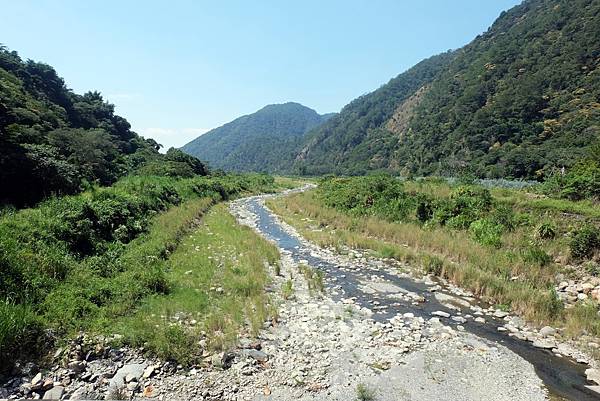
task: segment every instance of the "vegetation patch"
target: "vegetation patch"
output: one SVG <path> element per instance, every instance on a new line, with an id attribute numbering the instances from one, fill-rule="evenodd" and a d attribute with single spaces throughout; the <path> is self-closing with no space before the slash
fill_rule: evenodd
<path id="1" fill-rule="evenodd" d="M 581 237 L 582 248 L 588 249 L 595 243 L 593 230 L 584 230 L 586 226 L 598 224 L 594 211 L 580 206 L 577 202 L 561 200 L 563 207 L 584 212 L 575 220 L 551 202 L 542 208 L 538 197 L 533 197 L 532 205 L 526 202 L 527 196 L 523 191 L 502 189 L 502 196 L 496 196 L 496 190 L 451 185 L 443 181 L 429 179 L 399 183 L 394 178 L 378 177 L 336 178 L 326 180 L 318 190 L 269 201 L 268 205 L 288 223 L 298 228 L 306 238 L 326 247 L 371 249 L 380 255 L 386 255 L 410 264 L 423 266 L 427 272 L 445 277 L 495 304 L 505 304 L 531 321 L 566 325 L 570 334 L 576 335 L 584 330 L 596 335 L 600 334 L 597 315 L 580 313 L 579 306 L 565 310 L 554 289 L 556 276 L 559 272 L 569 277 L 573 269 L 565 264 L 579 266 L 583 272 L 592 260 L 594 253 L 582 252 L 583 260 L 572 248 L 572 239 Z M 399 215 L 384 205 L 387 194 L 393 196 L 387 204 L 402 208 L 402 220 L 395 217 Z M 433 213 L 420 213 L 423 198 Z M 447 224 L 453 218 L 464 219 L 465 223 Z M 415 209 L 405 209 L 405 204 L 413 204 Z M 431 216 L 425 223 L 419 215 Z M 518 201 L 506 202 L 507 197 Z"/>
<path id="2" fill-rule="evenodd" d="M 223 350 L 233 345 L 242 331 L 255 336 L 267 318 L 273 315 L 273 307 L 265 291 L 269 279 L 265 266 L 277 264 L 280 256 L 276 247 L 256 234 L 251 229 L 237 224 L 224 205 L 217 205 L 208 212 L 194 233 L 187 234 L 178 248 L 165 263 L 166 279 L 169 289 L 168 294 L 158 294 L 145 298 L 132 315 L 123 317 L 105 329 L 122 334 L 125 341 L 134 345 L 143 346 L 164 358 L 176 360 L 184 364 L 199 363 L 203 350 Z"/>
<path id="3" fill-rule="evenodd" d="M 253 191 L 270 191 L 276 188 L 272 178 L 259 175 L 230 175 L 181 179 L 152 176 L 134 176 L 125 178 L 111 187 L 93 189 L 79 195 L 51 199 L 32 209 L 7 211 L 0 216 L 0 293 L 0 356 L 3 367 L 10 368 L 12 362 L 24 352 L 35 352 L 47 347 L 48 339 L 39 334 L 49 327 L 58 339 L 82 329 L 93 327 L 109 327 L 112 320 L 129 313 L 145 298 L 154 294 L 168 294 L 170 290 L 165 264 L 191 225 L 215 202 Z"/>

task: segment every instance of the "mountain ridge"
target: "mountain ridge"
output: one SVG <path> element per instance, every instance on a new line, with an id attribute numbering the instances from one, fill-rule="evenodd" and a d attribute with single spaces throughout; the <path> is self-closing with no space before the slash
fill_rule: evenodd
<path id="1" fill-rule="evenodd" d="M 185 152 L 209 163 L 211 167 L 237 171 L 257 171 L 279 169 L 284 159 L 291 163 L 293 159 L 291 154 L 283 155 L 277 152 L 283 150 L 294 149 L 296 141 L 309 130 L 321 124 L 330 118 L 336 113 L 319 114 L 314 110 L 296 102 L 267 105 L 253 113 L 239 117 L 196 138 L 181 148 Z"/>

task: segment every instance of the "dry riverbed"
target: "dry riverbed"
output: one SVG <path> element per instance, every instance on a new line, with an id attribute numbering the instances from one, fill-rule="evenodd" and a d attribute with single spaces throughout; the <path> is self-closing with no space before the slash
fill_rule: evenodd
<path id="1" fill-rule="evenodd" d="M 429 289 L 427 294 L 420 294 L 393 283 L 389 277 L 403 277 L 402 266 L 354 252 L 342 256 L 303 241 L 293 228 L 275 218 L 278 229 L 298 241 L 297 248 L 315 259 L 299 260 L 290 249 L 281 249 L 282 259 L 279 271 L 272 268 L 271 294 L 280 304 L 277 319 L 267 322 L 257 338 L 241 338 L 237 348 L 225 353 L 206 354 L 203 363 L 189 370 L 172 363 L 144 357 L 143 350 L 125 347 L 116 349 L 104 344 L 110 340 L 82 336 L 55 356 L 56 366 L 47 372 L 17 377 L 0 389 L 0 398 L 105 399 L 115 398 L 205 400 L 425 400 L 543 400 L 548 398 L 548 392 L 531 364 L 506 347 L 469 333 L 462 325 L 478 324 L 497 319 L 499 331 L 528 340 L 536 346 L 581 359 L 587 358 L 566 344 L 559 343 L 549 327 L 542 332 L 527 327 L 524 322 L 501 311 L 479 307 L 471 296 L 457 288 L 441 286 L 425 277 L 418 280 Z M 262 205 L 264 196 L 231 202 L 230 209 L 238 221 L 264 234 L 252 202 Z M 324 292 L 309 286 L 304 269 L 317 269 L 323 266 L 311 266 L 311 260 L 318 260 L 336 268 L 336 275 L 326 274 Z M 445 307 L 425 314 L 409 311 L 411 306 L 422 312 L 422 305 L 434 300 Z M 356 282 L 354 289 L 343 287 L 347 277 L 347 283 Z"/>

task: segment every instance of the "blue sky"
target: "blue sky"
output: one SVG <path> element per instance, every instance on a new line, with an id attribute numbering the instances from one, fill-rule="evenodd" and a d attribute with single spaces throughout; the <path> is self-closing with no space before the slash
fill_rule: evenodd
<path id="1" fill-rule="evenodd" d="M 517 0 L 423 0 L 403 1 L 399 0 L 205 1 L 138 1 L 0 0 L 3 18 L 0 28 L 0 42 L 27 58 L 52 64 L 74 91 L 100 90 L 141 135 L 153 137 L 166 146 L 180 146 L 207 130 L 221 125 L 241 115 L 251 113 L 267 104 L 297 101 L 322 113 L 337 111 L 355 97 L 373 90 L 424 58 L 466 44 L 490 25 L 502 11 L 521 2 Z"/>

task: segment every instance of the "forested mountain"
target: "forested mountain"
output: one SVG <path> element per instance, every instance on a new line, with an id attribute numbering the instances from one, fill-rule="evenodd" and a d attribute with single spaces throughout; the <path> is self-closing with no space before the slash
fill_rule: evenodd
<path id="1" fill-rule="evenodd" d="M 295 156 L 295 150 L 299 140 L 307 131 L 318 126 L 329 119 L 333 114 L 319 115 L 316 111 L 297 103 L 290 102 L 283 104 L 277 104 L 269 105 L 252 114 L 240 117 L 220 127 L 214 129 L 204 134 L 182 147 L 185 152 L 209 163 L 211 167 L 240 171 L 272 171 L 291 168 L 291 164 Z"/>
<path id="2" fill-rule="evenodd" d="M 357 98 L 343 108 L 339 114 L 307 135 L 298 151 L 294 166 L 299 173 L 318 174 L 332 172 L 352 174 L 363 173 L 368 170 L 384 168 L 388 167 L 391 154 L 397 142 L 397 136 L 386 128 L 386 123 L 393 118 L 394 113 L 403 102 L 407 102 L 433 80 L 448 64 L 453 57 L 453 52 L 448 52 L 425 60 L 393 79 L 375 91 Z"/>
<path id="3" fill-rule="evenodd" d="M 0 204 L 26 205 L 34 203 L 52 194 L 66 194 L 75 193 L 93 184 L 108 185 L 129 172 L 140 169 L 152 174 L 175 175 L 206 174 L 203 163 L 173 148 L 165 156 L 158 153 L 160 145 L 151 139 L 146 140 L 132 131 L 129 123 L 122 117 L 115 114 L 113 105 L 106 102 L 98 92 L 89 92 L 83 95 L 76 94 L 67 88 L 64 81 L 51 66 L 30 60 L 23 61 L 16 52 L 0 45 L 0 183 Z"/>
<path id="4" fill-rule="evenodd" d="M 333 172 L 356 173 L 377 169 L 416 174 L 458 174 L 466 171 L 480 176 L 542 178 L 555 168 L 571 165 L 586 154 L 587 148 L 600 136 L 600 2 L 596 0 L 528 0 L 501 15 L 489 30 L 461 49 L 425 60 L 379 89 L 352 102 L 335 118 L 307 135 L 304 146 L 296 157 L 295 171 L 313 173 Z"/>

